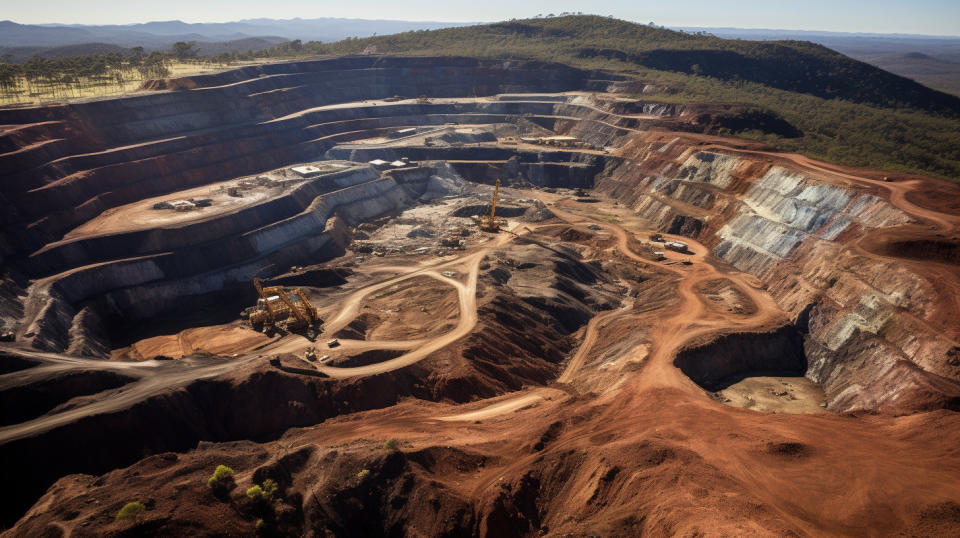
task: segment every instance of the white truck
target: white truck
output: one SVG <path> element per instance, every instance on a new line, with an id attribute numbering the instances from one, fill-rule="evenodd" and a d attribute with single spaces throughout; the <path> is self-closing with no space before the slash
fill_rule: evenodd
<path id="1" fill-rule="evenodd" d="M 688 246 L 686 243 L 677 241 L 669 241 L 665 243 L 665 247 L 671 250 L 679 252 L 684 253 L 688 252 Z"/>

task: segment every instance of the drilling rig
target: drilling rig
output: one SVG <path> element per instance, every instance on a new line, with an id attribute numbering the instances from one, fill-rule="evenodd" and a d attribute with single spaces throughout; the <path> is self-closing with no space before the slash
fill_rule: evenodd
<path id="1" fill-rule="evenodd" d="M 489 215 L 485 217 L 474 217 L 475 222 L 477 223 L 481 231 L 493 233 L 498 233 L 501 227 L 505 225 L 507 221 L 495 217 L 496 206 L 500 187 L 500 179 L 496 179 L 495 188 L 491 200 L 491 209 Z"/>
<path id="2" fill-rule="evenodd" d="M 290 332 L 303 331 L 310 337 L 315 336 L 315 330 L 320 321 L 315 307 L 309 302 L 302 289 L 296 288 L 288 292 L 284 287 L 280 286 L 263 287 L 260 278 L 254 278 L 253 283 L 259 295 L 256 307 L 249 317 L 251 324 L 256 328 L 261 329 L 265 332 L 270 332 L 275 329 L 283 329 Z"/>

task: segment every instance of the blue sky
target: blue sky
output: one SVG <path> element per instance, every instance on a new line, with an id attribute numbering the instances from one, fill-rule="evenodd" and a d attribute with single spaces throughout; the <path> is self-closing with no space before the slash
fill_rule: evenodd
<path id="1" fill-rule="evenodd" d="M 581 11 L 670 26 L 737 27 L 947 35 L 960 35 L 960 0 L 795 0 L 788 2 L 780 0 L 609 0 L 603 2 L 488 0 L 470 2 L 406 0 L 385 1 L 377 0 L 330 1 L 290 0 L 233 0 L 229 1 L 167 0 L 148 2 L 140 0 L 45 0 L 41 2 L 18 0 L 0 0 L 0 18 L 23 23 L 45 23 L 115 24 L 178 19 L 188 22 L 220 22 L 251 18 L 335 17 L 447 21 L 492 21 L 568 11 Z"/>

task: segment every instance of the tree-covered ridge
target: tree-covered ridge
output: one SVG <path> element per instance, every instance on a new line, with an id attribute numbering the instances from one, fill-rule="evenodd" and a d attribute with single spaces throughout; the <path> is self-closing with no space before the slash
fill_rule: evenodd
<path id="1" fill-rule="evenodd" d="M 36 98 L 42 102 L 47 99 L 72 99 L 109 96 L 137 89 L 144 81 L 168 77 L 174 74 L 174 67 L 188 64 L 198 68 L 202 65 L 208 69 L 214 66 L 224 66 L 238 60 L 243 55 L 222 53 L 216 56 L 200 58 L 194 42 L 177 42 L 167 51 L 154 51 L 147 53 L 143 47 L 134 47 L 123 53 L 115 51 L 54 58 L 35 57 L 26 62 L 16 63 L 5 57 L 0 58 L 0 105 L 27 103 L 32 104 Z"/>
<path id="2" fill-rule="evenodd" d="M 380 36 L 328 44 L 308 43 L 301 50 L 326 54 L 360 53 L 374 50 L 378 53 L 413 53 L 495 57 L 523 56 L 573 63 L 579 60 L 598 58 L 649 69 L 707 76 L 729 81 L 749 81 L 784 90 L 887 107 L 907 107 L 960 118 L 960 97 L 946 94 L 848 57 L 820 45 L 799 41 L 768 42 L 723 39 L 705 34 L 692 34 L 596 16 L 564 16 Z"/>

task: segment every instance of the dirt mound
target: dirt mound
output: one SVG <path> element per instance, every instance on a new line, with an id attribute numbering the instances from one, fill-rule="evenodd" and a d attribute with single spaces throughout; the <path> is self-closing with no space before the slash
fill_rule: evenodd
<path id="1" fill-rule="evenodd" d="M 361 310 L 363 339 L 401 340 L 433 337 L 448 331 L 455 325 L 459 310 L 456 290 L 449 285 L 430 277 L 416 277 L 386 288 L 370 296 Z M 357 327 L 358 334 L 362 327 Z"/>
<path id="2" fill-rule="evenodd" d="M 336 338 L 346 339 L 365 340 L 369 331 L 378 326 L 382 320 L 377 316 L 369 312 L 365 312 L 360 314 L 342 329 L 333 335 Z"/>
<path id="3" fill-rule="evenodd" d="M 555 215 L 541 203 L 533 206 L 526 210 L 521 217 L 521 220 L 525 222 L 540 223 L 551 219 L 555 217 Z"/>
<path id="4" fill-rule="evenodd" d="M 429 228 L 429 227 L 418 225 L 408 232 L 406 236 L 409 238 L 428 238 L 436 236 L 436 231 Z"/>
<path id="5" fill-rule="evenodd" d="M 752 299 L 728 279 L 718 279 L 706 280 L 698 284 L 695 289 L 706 299 L 707 306 L 713 309 L 733 314 L 751 315 L 757 313 L 757 306 Z"/>
<path id="6" fill-rule="evenodd" d="M 583 242 L 588 241 L 594 238 L 595 234 L 589 231 L 572 227 L 567 227 L 557 235 L 558 237 L 565 241 L 576 242 Z"/>

